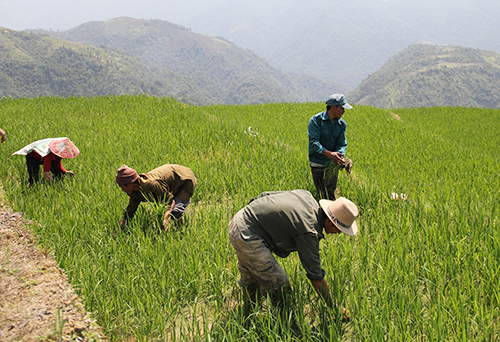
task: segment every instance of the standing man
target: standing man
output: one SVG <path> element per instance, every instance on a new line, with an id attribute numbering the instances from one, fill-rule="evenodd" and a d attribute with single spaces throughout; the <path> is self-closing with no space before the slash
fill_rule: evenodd
<path id="1" fill-rule="evenodd" d="M 283 304 L 286 300 L 287 293 L 291 291 L 291 285 L 286 273 L 276 260 L 273 253 L 280 257 L 285 258 L 292 252 L 298 252 L 301 263 L 312 285 L 316 291 L 326 302 L 331 307 L 335 307 L 325 277 L 325 271 L 321 268 L 320 252 L 320 240 L 325 237 L 323 233 L 332 234 L 344 233 L 348 235 L 355 235 L 358 230 L 356 220 L 358 213 L 358 207 L 348 199 L 341 197 L 335 201 L 327 200 L 316 201 L 310 192 L 303 190 L 262 192 L 257 198 L 251 200 L 249 204 L 235 214 L 229 225 L 229 237 L 238 257 L 238 264 L 240 275 L 239 285 L 244 288 L 245 312 L 249 312 L 250 305 L 258 300 L 259 290 L 261 294 L 268 294 L 275 305 Z M 344 320 L 348 319 L 347 312 L 343 308 Z"/>
<path id="2" fill-rule="evenodd" d="M 309 147 L 309 160 L 314 184 L 319 193 L 321 198 L 335 199 L 335 190 L 337 185 L 338 175 L 338 168 L 334 169 L 330 172 L 325 172 L 329 163 L 333 162 L 340 165 L 343 161 L 347 146 L 347 142 L 345 137 L 346 123 L 342 118 L 345 110 L 354 108 L 347 103 L 344 94 L 331 94 L 326 103 L 326 111 L 317 114 L 311 117 L 308 127 Z"/>
<path id="3" fill-rule="evenodd" d="M 120 227 L 124 228 L 128 221 L 133 218 L 138 207 L 141 202 L 152 201 L 163 203 L 170 203 L 170 207 L 166 212 L 164 216 L 163 225 L 164 229 L 168 230 L 168 222 L 171 215 L 176 219 L 181 219 L 193 195 L 197 183 L 197 179 L 191 169 L 182 165 L 170 164 L 165 164 L 146 173 L 139 174 L 133 169 L 123 164 L 117 171 L 116 180 L 122 191 L 126 192 L 130 197 L 129 202 L 123 217 L 120 221 Z"/>

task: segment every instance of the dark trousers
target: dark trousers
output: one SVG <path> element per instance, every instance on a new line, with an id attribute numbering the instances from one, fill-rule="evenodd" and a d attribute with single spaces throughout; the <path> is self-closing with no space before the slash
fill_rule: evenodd
<path id="1" fill-rule="evenodd" d="M 40 161 L 29 155 L 26 155 L 26 160 L 27 168 L 29 176 L 29 185 L 33 185 L 34 183 L 39 181 L 40 168 L 43 164 L 43 159 Z M 64 174 L 65 173 L 56 166 L 54 161 L 52 161 L 51 166 L 51 170 L 50 170 L 53 175 L 55 179 L 61 179 Z"/>
<path id="2" fill-rule="evenodd" d="M 322 199 L 326 199 L 335 200 L 335 192 L 337 184 L 338 178 L 338 170 L 326 172 L 324 167 L 311 167 L 312 177 L 315 186 Z"/>
<path id="3" fill-rule="evenodd" d="M 174 199 L 175 203 L 174 208 L 171 214 L 173 216 L 177 219 L 180 219 L 183 215 L 185 212 L 187 207 L 190 203 L 190 199 L 189 198 L 187 202 L 182 202 L 182 201 L 179 197 L 175 196 L 174 195 Z"/>

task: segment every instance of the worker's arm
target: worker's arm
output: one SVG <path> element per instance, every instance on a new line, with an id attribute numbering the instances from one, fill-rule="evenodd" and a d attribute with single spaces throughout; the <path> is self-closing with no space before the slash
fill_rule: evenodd
<path id="1" fill-rule="evenodd" d="M 119 223 L 121 228 L 123 229 L 128 223 L 134 217 L 140 203 L 140 200 L 133 195 L 131 195 L 135 197 L 129 199 L 129 203 Z"/>
<path id="2" fill-rule="evenodd" d="M 321 279 L 323 280 L 311 280 L 311 282 L 314 288 L 319 295 L 326 301 L 327 305 L 331 308 L 337 308 L 337 306 L 333 301 L 331 297 L 327 283 L 325 278 Z M 348 311 L 344 308 L 342 306 L 341 310 L 342 316 L 342 322 L 347 322 L 350 320 Z"/>
<path id="3" fill-rule="evenodd" d="M 311 280 L 312 285 L 315 290 L 326 302 L 329 307 L 333 307 L 333 301 L 329 292 L 328 284 L 327 283 L 325 278 L 321 279 L 323 280 Z"/>
<path id="4" fill-rule="evenodd" d="M 163 225 L 164 230 L 168 230 L 168 222 L 170 218 L 171 213 L 172 213 L 175 206 L 175 200 L 172 199 L 172 200 L 171 204 L 169 208 L 166 212 L 164 216 Z"/>

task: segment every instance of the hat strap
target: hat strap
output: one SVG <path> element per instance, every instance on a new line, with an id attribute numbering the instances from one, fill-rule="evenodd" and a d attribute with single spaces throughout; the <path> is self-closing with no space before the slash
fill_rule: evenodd
<path id="1" fill-rule="evenodd" d="M 346 225 L 336 218 L 336 217 L 332 212 L 328 206 L 327 209 L 328 213 L 334 220 L 334 221 L 342 227 L 346 229 L 350 229 L 351 227 Z"/>

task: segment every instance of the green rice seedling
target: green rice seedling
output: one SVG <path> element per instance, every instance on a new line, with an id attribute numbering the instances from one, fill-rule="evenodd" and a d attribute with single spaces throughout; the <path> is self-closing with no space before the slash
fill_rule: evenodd
<path id="1" fill-rule="evenodd" d="M 328 284 L 338 304 L 349 309 L 351 321 L 343 324 L 331 319 L 337 314 L 319 301 L 296 255 L 278 260 L 287 272 L 294 290 L 290 310 L 276 313 L 266 303 L 247 318 L 242 314 L 237 259 L 227 237 L 227 225 L 234 214 L 262 191 L 304 188 L 316 194 L 307 160 L 307 124 L 310 116 L 324 109 L 322 103 L 298 103 L 243 106 L 190 106 L 168 99 L 149 96 L 114 96 L 89 98 L 0 99 L 0 121 L 9 138 L 0 148 L 3 164 L 0 177 L 9 205 L 40 225 L 32 225 L 42 244 L 51 250 L 84 301 L 111 340 L 310 341 L 430 341 L 497 340 L 499 335 L 500 270 L 499 195 L 499 110 L 463 108 L 415 108 L 392 111 L 358 105 L 346 114 L 348 147 L 347 154 L 355 166 L 351 173 L 339 172 L 338 193 L 358 204 L 360 233 L 355 237 L 329 236 L 321 243 L 321 256 Z M 127 231 L 113 235 L 128 200 L 113 181 L 117 168 L 124 163 L 143 173 L 166 162 L 192 167 L 199 183 L 185 215 L 185 225 L 165 232 L 159 230 L 163 208 L 157 204 L 142 205 Z M 50 186 L 44 182 L 28 188 L 25 160 L 11 153 L 36 139 L 59 136 L 68 136 L 82 151 L 77 158 L 62 163 L 76 174 Z"/>

